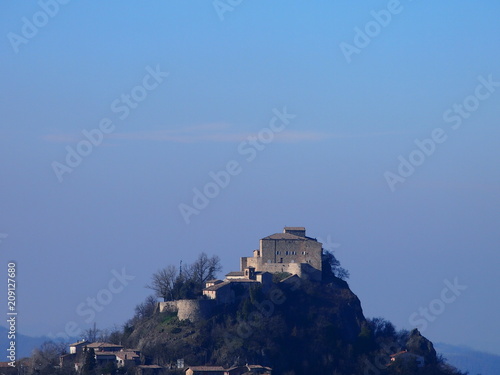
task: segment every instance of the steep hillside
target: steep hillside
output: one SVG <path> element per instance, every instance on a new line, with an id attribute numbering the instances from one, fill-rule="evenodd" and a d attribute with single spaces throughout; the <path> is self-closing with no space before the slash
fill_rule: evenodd
<path id="1" fill-rule="evenodd" d="M 232 305 L 220 305 L 209 319 L 195 322 L 179 321 L 174 313 L 156 313 L 151 317 L 140 320 L 125 328 L 124 337 L 127 346 L 140 348 L 147 363 L 166 365 L 174 363 L 181 357 L 190 365 L 209 364 L 227 366 L 249 363 L 256 363 L 272 367 L 275 374 L 304 374 L 319 373 L 338 374 L 393 373 L 401 367 L 387 367 L 390 355 L 406 347 L 426 358 L 426 372 L 408 370 L 407 374 L 456 374 L 452 369 L 445 369 L 439 364 L 432 344 L 416 331 L 397 334 L 389 329 L 383 330 L 364 318 L 359 299 L 352 292 L 345 281 L 335 278 L 331 283 L 325 284 L 301 280 L 297 283 L 277 282 L 269 292 L 263 293 L 260 287 L 252 289 L 249 296 Z"/>

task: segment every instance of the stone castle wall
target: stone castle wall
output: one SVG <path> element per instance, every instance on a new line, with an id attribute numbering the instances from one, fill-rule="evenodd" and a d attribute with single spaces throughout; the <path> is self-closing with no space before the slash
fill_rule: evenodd
<path id="1" fill-rule="evenodd" d="M 261 256 L 263 264 L 270 263 L 306 263 L 319 270 L 320 270 L 322 261 L 321 257 L 322 253 L 322 243 L 305 238 L 291 240 L 283 239 L 279 240 L 269 239 L 261 239 L 260 244 Z"/>
<path id="2" fill-rule="evenodd" d="M 254 267 L 256 270 L 265 272 L 276 273 L 287 272 L 291 274 L 295 274 L 302 278 L 311 280 L 316 281 L 321 281 L 322 273 L 320 269 L 318 269 L 307 263 L 263 263 L 262 258 L 250 257 L 241 257 L 241 265 L 243 269 L 249 266 Z"/>
<path id="3" fill-rule="evenodd" d="M 188 320 L 194 322 L 204 319 L 210 318 L 215 302 L 214 300 L 188 300 L 183 300 L 171 301 L 163 302 L 159 302 L 158 307 L 160 312 L 173 312 L 177 313 L 178 319 L 181 320 Z"/>

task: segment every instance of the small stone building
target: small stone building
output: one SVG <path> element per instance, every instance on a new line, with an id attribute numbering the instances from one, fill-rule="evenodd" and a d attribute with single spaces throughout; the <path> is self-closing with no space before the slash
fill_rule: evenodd
<path id="1" fill-rule="evenodd" d="M 96 342 L 80 341 L 70 345 L 70 353 L 60 356 L 60 367 L 64 369 L 75 369 L 77 372 L 81 370 L 83 363 L 85 352 L 87 350 L 93 349 L 95 353 L 96 364 L 103 367 L 109 363 L 115 363 L 117 367 L 126 367 L 140 365 L 140 351 L 136 349 L 126 349 L 121 345 L 102 342 Z"/>
<path id="2" fill-rule="evenodd" d="M 91 343 L 85 340 L 83 340 L 71 344 L 69 345 L 70 349 L 70 354 L 78 354 L 82 353 L 84 348 L 87 347 L 85 346 Z"/>
<path id="3" fill-rule="evenodd" d="M 232 303 L 248 294 L 249 290 L 252 286 L 261 285 L 264 292 L 272 285 L 272 273 L 256 271 L 254 267 L 249 267 L 242 271 L 229 272 L 224 281 L 218 280 L 212 280 L 206 283 L 206 287 L 203 291 L 203 295 L 210 299 L 223 304 Z"/>
<path id="4" fill-rule="evenodd" d="M 418 367 L 420 368 L 424 366 L 425 364 L 425 360 L 423 356 L 417 355 L 413 353 L 411 353 L 406 350 L 390 355 L 391 364 L 397 361 L 399 361 L 405 363 L 407 363 L 411 361 L 415 361 Z"/>

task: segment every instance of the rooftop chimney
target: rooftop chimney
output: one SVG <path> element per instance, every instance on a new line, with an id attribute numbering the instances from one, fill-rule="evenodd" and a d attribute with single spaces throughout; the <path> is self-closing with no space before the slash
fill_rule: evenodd
<path id="1" fill-rule="evenodd" d="M 306 237 L 305 232 L 305 228 L 303 227 L 285 227 L 284 229 L 284 233 L 288 233 L 294 235 L 302 237 Z"/>

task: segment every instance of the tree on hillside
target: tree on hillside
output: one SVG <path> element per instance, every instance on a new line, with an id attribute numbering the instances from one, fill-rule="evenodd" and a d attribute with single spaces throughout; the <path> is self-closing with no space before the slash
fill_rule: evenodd
<path id="1" fill-rule="evenodd" d="M 145 301 L 139 304 L 135 307 L 135 314 L 134 318 L 136 318 L 140 320 L 143 319 L 148 318 L 152 316 L 156 307 L 157 303 L 155 296 L 151 295 L 145 299 Z"/>
<path id="2" fill-rule="evenodd" d="M 323 254 L 322 263 L 323 280 L 330 280 L 332 275 L 343 280 L 349 279 L 349 271 L 342 267 L 341 268 L 340 262 L 336 258 L 332 251 L 324 250 Z"/>
<path id="3" fill-rule="evenodd" d="M 64 354 L 66 354 L 66 343 L 58 343 L 51 341 L 46 341 L 38 348 L 34 349 L 31 358 L 31 370 L 39 374 L 54 374 L 54 367 L 59 364 L 59 357 Z"/>
<path id="4" fill-rule="evenodd" d="M 101 332 L 96 326 L 96 324 L 94 321 L 93 327 L 89 328 L 84 330 L 82 334 L 84 340 L 86 340 L 92 343 L 92 342 L 96 342 L 101 340 L 98 340 Z"/>
<path id="5" fill-rule="evenodd" d="M 170 265 L 158 271 L 152 275 L 151 283 L 145 287 L 153 290 L 156 296 L 164 299 L 164 301 L 173 300 L 184 298 L 190 299 L 195 298 L 201 294 L 206 282 L 207 281 L 216 277 L 217 273 L 222 270 L 219 256 L 214 256 L 210 257 L 203 251 L 194 263 L 183 267 L 180 274 L 175 266 Z"/>
<path id="6" fill-rule="evenodd" d="M 376 339 L 381 337 L 384 338 L 391 338 L 396 335 L 396 331 L 394 325 L 389 321 L 380 317 L 376 317 L 378 318 L 367 319 L 367 322 L 373 334 Z"/>
<path id="7" fill-rule="evenodd" d="M 117 325 L 114 326 L 114 327 L 110 329 L 109 335 L 107 340 L 105 341 L 114 344 L 121 344 L 123 340 L 123 330 Z"/>
<path id="8" fill-rule="evenodd" d="M 94 374 L 94 371 L 97 365 L 95 357 L 95 352 L 93 348 L 86 348 L 83 365 L 82 368 L 82 373 L 86 375 Z"/>
<path id="9" fill-rule="evenodd" d="M 198 257 L 198 258 L 190 267 L 190 272 L 192 281 L 203 289 L 206 282 L 211 279 L 215 278 L 218 272 L 222 270 L 219 257 L 215 255 L 209 258 L 206 253 L 202 252 Z"/>
<path id="10" fill-rule="evenodd" d="M 172 265 L 168 265 L 168 266 L 158 271 L 152 275 L 152 279 L 151 284 L 147 285 L 146 287 L 153 290 L 158 298 L 162 298 L 166 301 L 174 299 L 174 287 L 177 280 L 179 276 L 176 267 Z"/>

